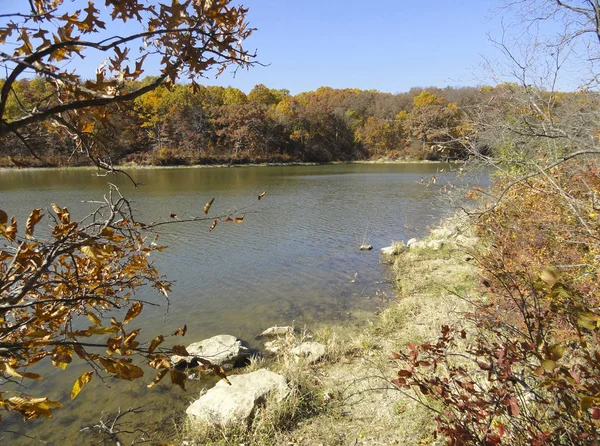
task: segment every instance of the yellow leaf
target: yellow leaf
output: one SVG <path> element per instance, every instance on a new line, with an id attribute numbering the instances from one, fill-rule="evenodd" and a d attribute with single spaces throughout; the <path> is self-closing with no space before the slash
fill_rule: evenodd
<path id="1" fill-rule="evenodd" d="M 266 192 L 261 193 L 258 197 L 259 202 L 264 196 L 265 196 Z"/>
<path id="2" fill-rule="evenodd" d="M 119 328 L 115 326 L 101 327 L 95 327 L 93 326 L 88 328 L 87 332 L 91 334 L 101 335 L 104 334 L 111 334 L 116 333 L 119 329 Z"/>
<path id="3" fill-rule="evenodd" d="M 22 378 L 23 376 L 14 369 L 11 365 L 6 362 L 0 362 L 0 372 L 1 372 L 5 375 L 16 378 Z"/>
<path id="4" fill-rule="evenodd" d="M 159 371 L 157 375 L 150 384 L 147 385 L 148 388 L 152 388 L 153 387 L 169 372 L 169 369 L 168 368 L 164 368 Z"/>
<path id="5" fill-rule="evenodd" d="M 161 335 L 158 336 L 152 340 L 149 348 L 149 352 L 152 353 L 163 341 L 164 343 L 164 337 Z"/>
<path id="6" fill-rule="evenodd" d="M 244 220 L 245 216 L 241 216 L 243 217 L 237 217 L 233 220 L 237 223 L 242 223 Z"/>
<path id="7" fill-rule="evenodd" d="M 3 235 L 6 239 L 12 242 L 15 241 L 17 232 L 17 223 L 15 218 L 11 216 L 11 224 L 5 229 L 1 226 L 0 229 L 2 229 Z"/>
<path id="8" fill-rule="evenodd" d="M 44 215 L 40 213 L 41 209 L 33 209 L 30 214 L 26 222 L 26 235 L 27 239 L 32 238 L 35 226 L 41 219 Z"/>
<path id="9" fill-rule="evenodd" d="M 88 313 L 87 316 L 90 321 L 96 325 L 100 325 L 101 323 L 101 319 L 97 317 L 94 313 Z"/>
<path id="10" fill-rule="evenodd" d="M 141 312 L 143 308 L 143 304 L 140 302 L 136 301 L 134 302 L 133 302 L 127 313 L 123 322 L 125 324 L 129 322 L 139 315 Z"/>
<path id="11" fill-rule="evenodd" d="M 86 372 L 81 375 L 76 381 L 72 389 L 71 395 L 71 399 L 74 399 L 80 392 L 85 384 L 89 383 L 91 381 L 93 374 L 93 372 Z"/>
<path id="12" fill-rule="evenodd" d="M 206 215 L 209 211 L 215 199 L 216 198 L 212 198 L 204 207 L 204 212 Z"/>

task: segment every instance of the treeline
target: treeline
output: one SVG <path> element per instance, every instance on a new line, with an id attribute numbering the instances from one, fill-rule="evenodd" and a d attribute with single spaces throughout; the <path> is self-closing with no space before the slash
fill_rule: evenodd
<path id="1" fill-rule="evenodd" d="M 413 88 L 409 92 L 393 94 L 370 90 L 321 88 L 293 96 L 286 90 L 271 89 L 259 83 L 247 94 L 233 87 L 200 86 L 194 90 L 188 85 L 163 86 L 129 103 L 107 107 L 101 121 L 77 117 L 77 123 L 69 126 L 69 115 L 62 116 L 60 126 L 50 122 L 33 126 L 0 141 L 0 165 L 73 165 L 90 163 L 86 152 L 92 150 L 94 156 L 118 164 L 163 165 L 268 162 L 322 162 L 372 159 L 413 160 L 439 160 L 464 158 L 472 151 L 475 135 L 482 135 L 480 123 L 488 119 L 498 119 L 489 113 L 505 113 L 504 120 L 523 112 L 506 106 L 517 87 L 511 84 L 479 88 Z M 47 107 L 50 102 L 60 100 L 44 80 L 37 78 L 18 82 L 7 106 L 7 119 L 15 119 L 34 107 Z M 489 142 L 482 136 L 477 150 L 485 150 Z M 123 89 L 137 87 L 141 84 L 124 84 Z M 152 82 L 151 77 L 140 82 Z M 481 110 L 489 110 L 482 116 Z"/>

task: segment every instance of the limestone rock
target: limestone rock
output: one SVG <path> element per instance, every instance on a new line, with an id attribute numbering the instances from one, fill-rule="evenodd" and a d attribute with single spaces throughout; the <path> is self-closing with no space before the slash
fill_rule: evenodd
<path id="1" fill-rule="evenodd" d="M 241 428 L 247 427 L 258 405 L 265 404 L 268 394 L 274 393 L 275 401 L 280 402 L 289 394 L 290 389 L 283 376 L 265 369 L 261 369 L 245 375 L 235 375 L 228 378 L 231 384 L 221 381 L 187 408 L 186 413 L 192 422 L 205 422 L 216 425 L 223 426 L 229 425 L 234 423 L 239 424 Z"/>
<path id="2" fill-rule="evenodd" d="M 326 346 L 320 343 L 316 342 L 305 342 L 290 350 L 292 354 L 299 358 L 306 358 L 309 363 L 313 363 L 318 361 L 325 355 L 326 351 Z"/>
<path id="3" fill-rule="evenodd" d="M 267 355 L 277 355 L 281 353 L 285 349 L 286 345 L 285 340 L 281 339 L 278 338 L 271 341 L 268 341 L 264 343 L 264 353 Z"/>
<path id="4" fill-rule="evenodd" d="M 191 363 L 196 358 L 202 358 L 207 360 L 226 369 L 231 369 L 238 362 L 251 354 L 249 349 L 243 346 L 241 341 L 235 337 L 230 335 L 220 335 L 195 343 L 191 344 L 185 348 L 189 354 L 187 357 L 176 355 L 171 356 L 171 361 L 175 364 L 183 362 Z"/>
<path id="5" fill-rule="evenodd" d="M 269 328 L 262 332 L 260 336 L 265 337 L 272 337 L 283 336 L 294 333 L 293 332 L 293 327 L 289 326 L 274 326 Z"/>
<path id="6" fill-rule="evenodd" d="M 393 246 L 389 246 L 387 247 L 381 248 L 380 253 L 381 251 L 381 254 L 390 256 L 396 254 Z"/>
<path id="7" fill-rule="evenodd" d="M 406 246 L 409 248 L 414 244 L 418 242 L 419 241 L 415 238 L 412 238 L 410 239 L 406 242 Z"/>

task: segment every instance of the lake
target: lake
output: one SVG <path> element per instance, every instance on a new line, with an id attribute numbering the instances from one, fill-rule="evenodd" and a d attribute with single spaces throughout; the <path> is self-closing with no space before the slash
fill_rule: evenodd
<path id="1" fill-rule="evenodd" d="M 187 344 L 218 334 L 233 334 L 258 349 L 262 346 L 256 336 L 271 325 L 290 325 L 311 330 L 328 323 L 354 323 L 368 317 L 396 296 L 386 265 L 381 263 L 379 249 L 393 242 L 423 236 L 428 226 L 439 222 L 443 212 L 435 195 L 445 178 L 438 173 L 446 164 L 349 164 L 314 166 L 275 166 L 232 168 L 195 168 L 131 169 L 127 171 L 143 186 L 135 188 L 123 177 L 98 177 L 89 169 L 0 171 L 0 209 L 17 217 L 22 229 L 31 208 L 48 208 L 51 201 L 68 208 L 74 218 L 85 216 L 95 205 L 85 201 L 98 200 L 108 191 L 107 182 L 117 184 L 123 194 L 131 200 L 138 220 L 146 223 L 172 220 L 169 214 L 176 214 L 180 219 L 203 215 L 204 204 L 215 197 L 210 215 L 229 214 L 246 216 L 242 224 L 220 224 L 209 233 L 210 221 L 164 225 L 160 227 L 159 243 L 169 248 L 155 257 L 160 271 L 175 282 L 169 295 L 170 307 L 148 308 L 131 325 L 142 328 L 147 340 L 160 333 L 168 334 L 187 323 L 188 331 L 182 343 Z M 73 402 L 68 401 L 74 379 L 86 369 L 75 361 L 65 372 L 49 367 L 43 370 L 46 379 L 27 390 L 32 394 L 42 394 L 65 403 L 66 407 L 55 411 L 54 421 L 35 420 L 25 425 L 11 417 L 4 424 L 4 429 L 19 430 L 50 444 L 87 443 L 78 431 L 97 422 L 101 413 L 147 404 L 149 412 L 141 418 L 153 423 L 172 416 L 180 416 L 199 390 L 192 385 L 186 393 L 165 382 L 150 391 L 145 388 L 154 375 L 148 375 L 134 383 L 111 380 L 106 385 L 95 378 Z M 3 434 L 13 444 L 42 444 L 24 436 Z M 154 290 L 144 290 L 144 299 L 166 303 Z M 422 183 L 432 175 L 438 175 L 437 185 L 428 188 Z M 359 251 L 361 243 L 373 245 L 373 251 Z M 261 202 L 256 199 L 263 192 L 267 192 Z"/>

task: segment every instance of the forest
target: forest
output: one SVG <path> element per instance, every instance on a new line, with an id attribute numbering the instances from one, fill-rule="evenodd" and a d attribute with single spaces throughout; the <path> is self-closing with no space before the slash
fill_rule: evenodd
<path id="1" fill-rule="evenodd" d="M 505 121 L 535 112 L 524 107 L 514 109 L 508 104 L 516 94 L 527 94 L 524 88 L 514 84 L 478 87 L 412 88 L 409 92 L 393 94 L 371 90 L 322 88 L 292 96 L 287 90 L 271 89 L 259 83 L 247 94 L 236 88 L 198 85 L 165 84 L 133 101 L 110 105 L 101 114 L 84 118 L 80 131 L 93 141 L 94 156 L 103 159 L 110 164 L 171 165 L 318 162 L 369 160 L 454 160 L 467 158 L 475 145 L 478 153 L 485 153 L 489 144 L 476 124 L 497 117 L 497 110 L 505 110 Z M 80 138 L 48 121 L 39 125 L 29 125 L 17 136 L 11 133 L 0 141 L 0 165 L 8 167 L 86 165 L 91 161 L 78 142 Z M 10 120 L 20 117 L 28 110 L 51 106 L 46 102 L 58 100 L 51 92 L 56 87 L 40 78 L 21 80 L 13 86 L 13 93 L 7 101 L 6 116 Z M 581 108 L 597 99 L 591 93 L 547 93 L 556 110 L 576 102 Z M 154 78 L 149 78 L 125 84 L 124 88 L 134 90 L 152 82 Z"/>

